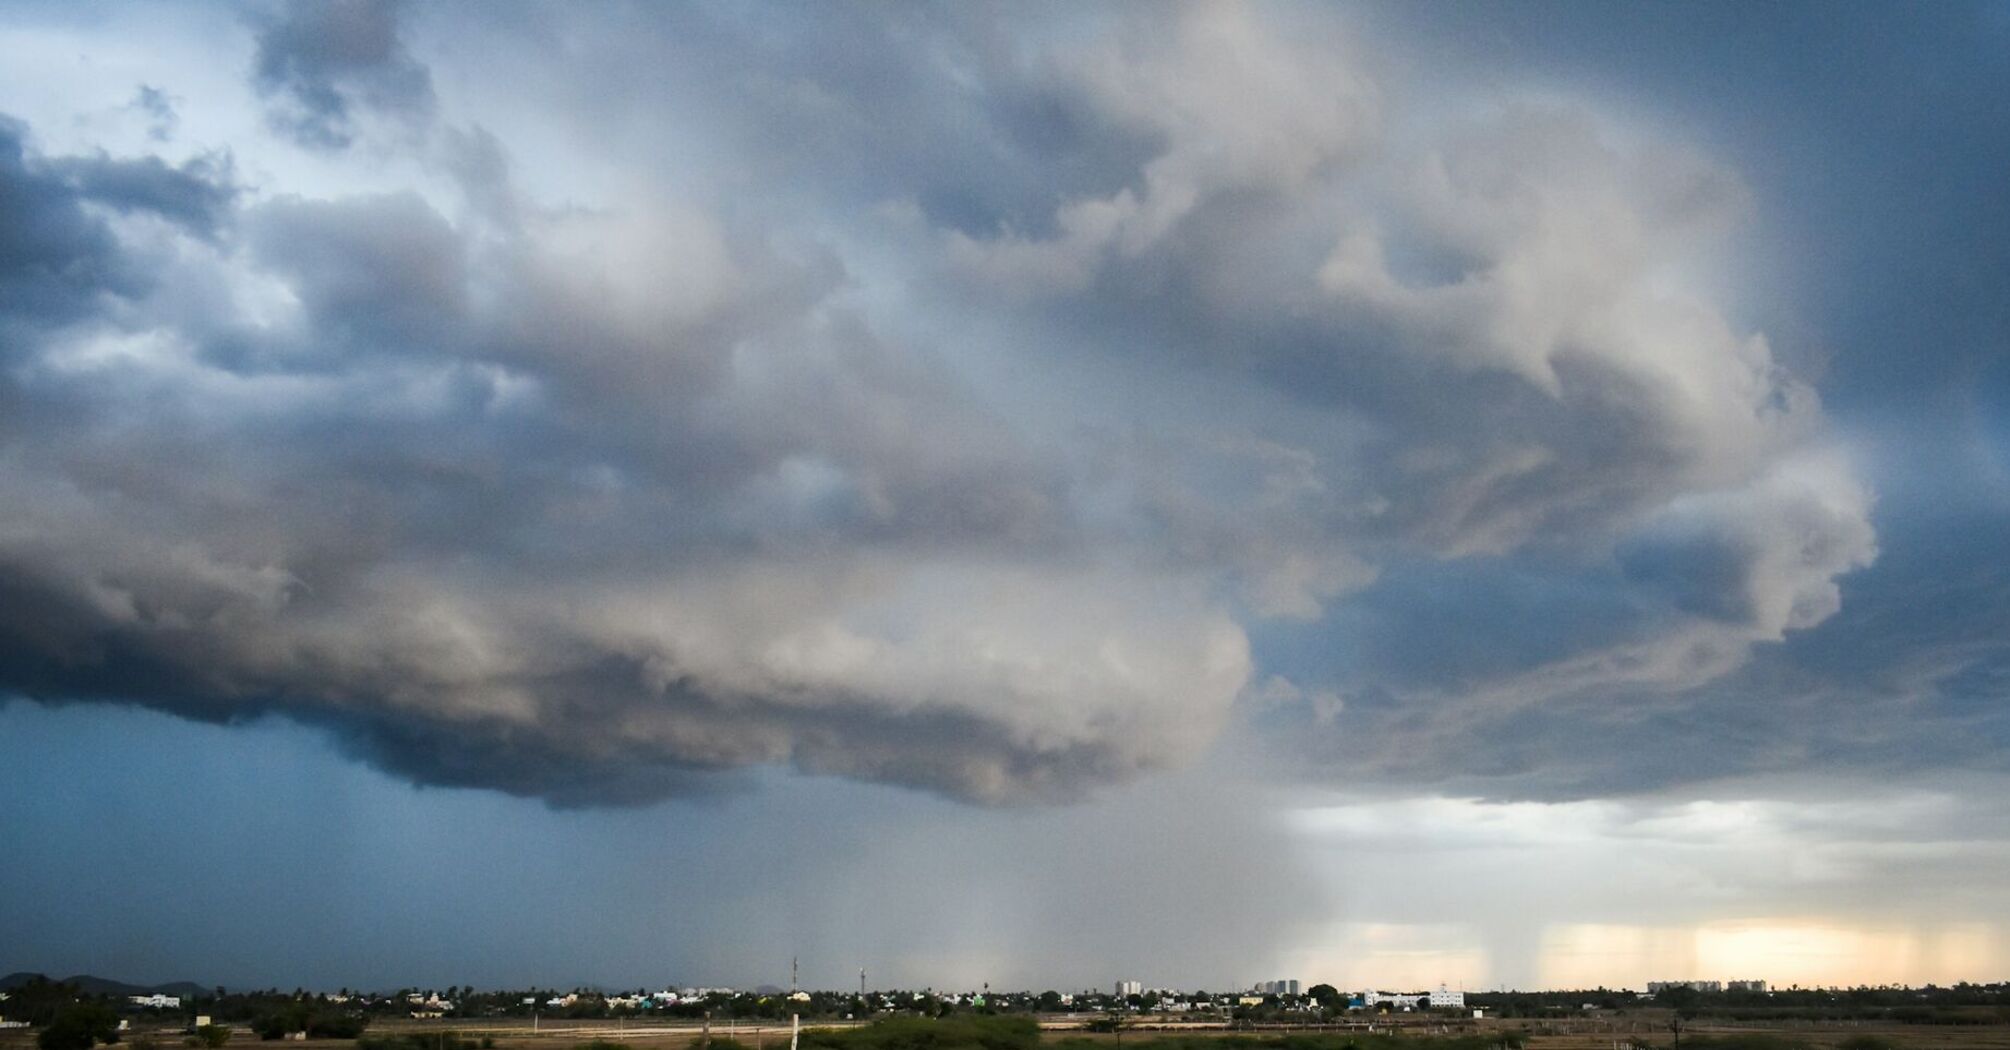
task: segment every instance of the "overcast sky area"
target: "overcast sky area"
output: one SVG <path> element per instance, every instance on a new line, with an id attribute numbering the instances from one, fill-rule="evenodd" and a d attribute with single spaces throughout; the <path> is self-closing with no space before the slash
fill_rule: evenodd
<path id="1" fill-rule="evenodd" d="M 2010 8 L 1996 4 L 1041 5 L 9 4 L 0 23 L 0 969 L 258 986 L 786 984 L 792 954 L 810 985 L 1078 988 L 1117 980 L 1215 990 L 1280 977 L 1352 987 L 1626 986 L 1686 977 L 1824 984 L 2010 979 L 2010 238 Z"/>

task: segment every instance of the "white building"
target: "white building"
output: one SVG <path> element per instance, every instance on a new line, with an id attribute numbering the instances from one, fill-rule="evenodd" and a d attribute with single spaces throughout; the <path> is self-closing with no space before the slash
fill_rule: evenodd
<path id="1" fill-rule="evenodd" d="M 1142 994 L 1143 986 L 1140 981 L 1132 980 L 1120 980 L 1115 983 L 1115 996 L 1119 998 Z"/>
<path id="2" fill-rule="evenodd" d="M 1652 981 L 1648 983 L 1648 993 L 1651 995 L 1678 988 L 1688 988 L 1701 993 L 1717 993 L 1723 990 L 1722 982 L 1711 980 L 1684 980 L 1680 981 Z"/>
<path id="3" fill-rule="evenodd" d="M 135 1005 L 149 1008 L 164 1009 L 179 1009 L 181 1002 L 180 998 L 176 996 L 169 996 L 157 993 L 149 995 L 138 995 L 129 997 L 130 1002 Z"/>
<path id="4" fill-rule="evenodd" d="M 1463 991 L 1450 991 L 1442 984 L 1437 990 L 1428 994 L 1428 1002 L 1433 1007 L 1441 1007 L 1464 1008 L 1465 1002 Z"/>

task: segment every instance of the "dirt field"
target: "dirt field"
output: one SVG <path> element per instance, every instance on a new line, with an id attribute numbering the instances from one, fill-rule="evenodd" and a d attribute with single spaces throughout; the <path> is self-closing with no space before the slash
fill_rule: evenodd
<path id="1" fill-rule="evenodd" d="M 565 1050 L 595 1039 L 613 1040 L 640 1050 L 684 1050 L 701 1038 L 702 1026 L 628 1023 L 613 1021 L 565 1021 L 540 1023 L 534 1031 L 528 1021 L 502 1019 L 491 1021 L 379 1021 L 369 1031 L 376 1035 L 454 1031 L 465 1035 L 493 1037 L 498 1050 Z M 2010 1026 L 1953 1026 L 1862 1024 L 1743 1025 L 1695 1023 L 1683 1029 L 1686 1036 L 1760 1032 L 1776 1034 L 1819 1047 L 1830 1047 L 1854 1035 L 1875 1034 L 1916 1050 L 2010 1050 Z M 1448 1023 L 1398 1023 L 1392 1029 L 1400 1034 L 1420 1036 L 1518 1030 L 1530 1033 L 1530 1050 L 1611 1050 L 1628 1038 L 1643 1037 L 1664 1048 L 1672 1041 L 1661 1020 L 1648 1016 L 1623 1016 L 1611 1019 L 1573 1019 L 1569 1021 L 1464 1020 Z M 712 1034 L 732 1037 L 753 1048 L 784 1048 L 790 1036 L 787 1022 L 761 1024 L 716 1022 Z M 263 1043 L 246 1029 L 239 1029 L 226 1050 L 354 1050 L 351 1040 Z M 1220 1026 L 1177 1025 L 1129 1030 L 1120 1039 L 1135 1043 L 1154 1038 L 1224 1034 Z M 150 1036 L 160 1050 L 183 1050 L 180 1031 L 138 1027 L 126 1034 L 125 1050 Z M 1063 1019 L 1043 1023 L 1048 1040 L 1081 1036 L 1117 1049 L 1119 1036 L 1087 1034 Z M 0 1050 L 34 1050 L 33 1031 L 0 1030 Z M 1244 1034 L 1262 1036 L 1298 1031 L 1367 1030 L 1365 1024 L 1323 1028 L 1269 1028 Z M 1376 1023 L 1376 1032 L 1392 1030 L 1388 1023 Z"/>
<path id="2" fill-rule="evenodd" d="M 1665 1049 L 1673 1041 L 1664 1017 L 1645 1014 L 1563 1021 L 1463 1019 L 1446 1023 L 1376 1022 L 1373 1031 L 1419 1036 L 1483 1034 L 1492 1031 L 1518 1030 L 1529 1034 L 1529 1050 L 1612 1050 L 1629 1039 L 1643 1039 Z M 1699 1022 L 1684 1026 L 1684 1037 L 1758 1033 L 1774 1034 L 1817 1047 L 1831 1047 L 1855 1035 L 1873 1034 L 1885 1037 L 1902 1047 L 1924 1050 L 2010 1050 L 2010 1025 L 1972 1026 L 1812 1023 L 1758 1025 Z M 1127 1031 L 1122 1038 L 1135 1043 L 1143 1039 L 1224 1034 L 1220 1026 L 1170 1025 L 1163 1028 Z M 1281 1035 L 1291 1031 L 1367 1030 L 1367 1022 L 1356 1025 L 1293 1029 L 1279 1028 L 1246 1033 L 1254 1035 Z M 1049 1026 L 1047 1032 L 1049 1039 L 1088 1034 Z M 1087 1037 L 1116 1049 L 1118 1036 L 1105 1034 Z"/>
<path id="3" fill-rule="evenodd" d="M 599 1039 L 617 1041 L 639 1050 L 683 1050 L 699 1040 L 704 1032 L 702 1024 L 650 1024 L 609 1020 L 573 1020 L 532 1022 L 513 1019 L 477 1020 L 442 1020 L 418 1021 L 379 1020 L 369 1025 L 370 1036 L 453 1031 L 464 1037 L 492 1036 L 498 1050 L 570 1050 L 575 1045 Z M 713 1035 L 734 1038 L 756 1049 L 786 1046 L 791 1031 L 788 1021 L 755 1023 L 714 1022 Z M 263 1042 L 244 1025 L 237 1025 L 225 1050 L 354 1050 L 355 1042 L 347 1039 Z M 118 1047 L 100 1050 L 132 1050 L 135 1043 L 152 1037 L 159 1050 L 184 1050 L 182 1029 L 135 1026 Z M 0 1050 L 34 1050 L 34 1034 L 30 1030 L 0 1030 Z M 846 1022 L 820 1022 L 821 1027 L 846 1027 Z"/>

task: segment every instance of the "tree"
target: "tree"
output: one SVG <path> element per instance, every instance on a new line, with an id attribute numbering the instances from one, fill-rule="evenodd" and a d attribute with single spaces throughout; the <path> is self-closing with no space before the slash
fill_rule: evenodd
<path id="1" fill-rule="evenodd" d="M 267 1013 L 255 1019 L 252 1026 L 255 1033 L 263 1040 L 277 1040 L 292 1032 L 305 1032 L 308 1019 L 306 1008 L 295 1005 Z"/>
<path id="2" fill-rule="evenodd" d="M 0 1013 L 10 1020 L 21 1021 L 37 1027 L 49 1025 L 60 1012 L 78 999 L 78 990 L 74 985 L 51 981 L 40 974 L 12 990 Z"/>
<path id="3" fill-rule="evenodd" d="M 1679 1019 L 1686 1019 L 1693 1016 L 1701 998 L 1701 993 L 1689 986 L 1679 984 L 1662 988 L 1658 995 L 1658 999 L 1674 1011 Z"/>
<path id="4" fill-rule="evenodd" d="M 208 1024 L 197 1027 L 194 1034 L 196 1042 L 209 1050 L 217 1050 L 225 1045 L 229 1040 L 232 1034 L 231 1029 L 224 1025 Z"/>
<path id="5" fill-rule="evenodd" d="M 305 1032 L 316 1038 L 354 1039 L 360 1036 L 367 1026 L 367 1019 L 358 1015 L 316 1010 L 303 1003 L 293 1003 L 254 1019 L 253 1028 L 262 1040 L 277 1040 L 292 1032 Z"/>
<path id="6" fill-rule="evenodd" d="M 119 1039 L 117 1015 L 108 1007 L 94 1003 L 75 1003 L 62 1009 L 40 1034 L 37 1041 L 41 1050 L 88 1050 L 99 1042 L 114 1043 Z"/>
<path id="7" fill-rule="evenodd" d="M 1330 1008 L 1336 1007 L 1342 1003 L 1341 993 L 1333 986 L 1325 983 L 1313 985 L 1306 993 L 1309 997 L 1323 1006 Z"/>

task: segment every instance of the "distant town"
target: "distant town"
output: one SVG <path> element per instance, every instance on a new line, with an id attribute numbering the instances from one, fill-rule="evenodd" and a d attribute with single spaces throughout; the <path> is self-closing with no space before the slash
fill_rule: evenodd
<path id="1" fill-rule="evenodd" d="M 1150 986 L 1136 979 L 1116 979 L 1107 990 L 897 989 L 872 989 L 862 970 L 858 989 L 818 990 L 767 985 L 750 988 L 669 985 L 657 989 L 609 990 L 602 988 L 480 990 L 465 986 L 387 991 L 242 989 L 181 984 L 143 988 L 87 975 L 61 980 L 20 972 L 0 979 L 0 1027 L 18 1029 L 50 1024 L 67 1005 L 83 1002 L 115 1012 L 123 1024 L 185 1020 L 189 1027 L 241 1023 L 258 1035 L 305 1037 L 384 1021 L 589 1020 L 731 1021 L 790 1018 L 855 1021 L 894 1016 L 941 1017 L 961 1012 L 1125 1018 L 1128 1024 L 1212 1022 L 1220 1026 L 1308 1025 L 1366 1017 L 1404 1015 L 1434 1018 L 1552 1019 L 1604 1015 L 1655 1007 L 1691 1012 L 1712 1009 L 1739 1017 L 1804 1015 L 1832 1019 L 1948 1022 L 1934 1011 L 2010 1007 L 2010 984 L 1960 984 L 1949 987 L 1773 988 L 1763 979 L 1650 981 L 1643 990 L 1483 991 L 1378 987 L 1343 990 L 1332 984 L 1278 978 L 1228 992 Z"/>
<path id="2" fill-rule="evenodd" d="M 1653 981 L 1643 990 L 1605 988 L 1537 991 L 1359 988 L 1281 978 L 1226 992 L 1149 986 L 1131 977 L 1077 991 L 1009 989 L 874 989 L 863 971 L 856 989 L 745 988 L 673 985 L 629 990 L 585 988 L 334 990 L 229 989 L 185 983 L 145 987 L 84 975 L 59 980 L 22 972 L 0 979 L 0 1050 L 91 1050 L 118 1043 L 131 1050 L 218 1050 L 255 1041 L 305 1044 L 299 1050 L 942 1050 L 1126 1050 L 1194 1050 L 2010 1050 L 2010 983 L 1915 987 L 1777 988 L 1757 979 Z"/>

